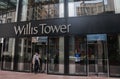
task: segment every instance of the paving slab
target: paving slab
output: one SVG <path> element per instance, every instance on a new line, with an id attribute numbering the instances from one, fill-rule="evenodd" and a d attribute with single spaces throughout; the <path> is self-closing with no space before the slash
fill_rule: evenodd
<path id="1" fill-rule="evenodd" d="M 115 78 L 111 77 L 113 78 L 109 77 L 104 77 L 90 76 L 73 76 L 59 75 L 53 75 L 44 73 L 40 73 L 36 74 L 32 73 L 18 72 L 8 71 L 4 71 L 0 70 L 0 79 L 120 79 L 120 78 Z"/>

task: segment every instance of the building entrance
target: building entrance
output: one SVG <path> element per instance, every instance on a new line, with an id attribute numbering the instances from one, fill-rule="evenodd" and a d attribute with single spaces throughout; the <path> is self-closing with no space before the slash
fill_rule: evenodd
<path id="1" fill-rule="evenodd" d="M 46 43 L 43 43 L 39 45 L 38 43 L 36 46 L 38 50 L 38 52 L 40 56 L 40 72 L 42 72 L 42 73 L 47 71 L 46 60 L 47 62 L 47 47 Z"/>
<path id="2" fill-rule="evenodd" d="M 109 76 L 109 72 L 108 57 L 107 46 L 107 42 L 105 38 L 104 38 L 100 35 L 95 35 L 90 37 L 93 37 L 91 38 L 87 37 L 88 41 L 87 39 L 87 47 L 88 53 L 87 51 L 88 57 L 88 75 L 104 76 Z M 94 38 L 98 37 L 97 38 L 97 39 Z"/>
<path id="3" fill-rule="evenodd" d="M 39 72 L 43 72 L 42 73 L 47 71 L 46 60 L 47 62 L 47 46 L 48 48 L 47 41 L 47 37 L 32 37 L 32 49 L 33 47 L 32 54 L 32 58 L 33 56 L 36 52 L 39 54 L 40 65 L 39 68 Z"/>

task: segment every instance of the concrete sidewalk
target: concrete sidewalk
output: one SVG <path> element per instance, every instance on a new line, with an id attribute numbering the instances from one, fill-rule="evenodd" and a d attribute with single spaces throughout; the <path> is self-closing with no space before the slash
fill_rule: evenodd
<path id="1" fill-rule="evenodd" d="M 71 76 L 57 75 L 51 75 L 43 73 L 36 74 L 32 73 L 16 72 L 8 71 L 1 71 L 0 69 L 0 79 L 120 79 L 120 78 L 114 78 L 108 77 L 110 78 L 106 77 L 99 77 L 91 76 L 93 77 L 89 76 L 91 77 L 85 76 Z"/>

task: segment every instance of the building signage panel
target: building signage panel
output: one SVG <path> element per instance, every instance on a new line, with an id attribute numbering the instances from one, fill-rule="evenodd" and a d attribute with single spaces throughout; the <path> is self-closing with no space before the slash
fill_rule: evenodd
<path id="1" fill-rule="evenodd" d="M 108 16 L 98 15 L 100 16 L 90 16 L 69 18 L 50 19 L 40 20 L 28 21 L 22 22 L 8 23 L 4 24 L 0 24 L 0 37 L 18 37 L 35 36 L 53 36 L 57 35 L 55 36 L 64 35 L 80 35 L 85 34 L 83 35 L 92 34 L 103 34 L 120 33 L 120 21 L 119 23 L 120 18 L 120 14 L 112 14 Z M 93 36 L 95 35 L 91 36 L 88 36 L 89 40 L 96 40 L 96 37 L 98 37 L 97 39 L 97 41 L 99 37 L 99 40 L 105 40 L 104 35 L 102 37 L 101 35 L 95 36 L 97 35 Z"/>
<path id="2" fill-rule="evenodd" d="M 38 26 L 34 26 L 34 28 L 31 23 L 26 24 L 21 26 L 17 25 L 19 26 L 14 26 L 14 30 L 16 35 L 26 35 L 39 34 L 37 33 L 41 34 L 45 34 L 56 33 L 64 33 L 62 34 L 66 33 L 69 33 L 69 29 L 71 25 L 72 24 L 64 25 L 65 24 L 57 25 L 47 25 L 46 23 L 42 24 L 38 24 Z"/>
<path id="3" fill-rule="evenodd" d="M 87 37 L 87 41 L 106 41 L 107 39 L 107 35 L 105 34 L 88 34 Z"/>
<path id="4" fill-rule="evenodd" d="M 43 20 L 43 22 L 37 21 L 30 21 L 28 22 L 22 22 L 14 23 L 0 24 L 0 25 L 2 29 L 0 29 L 0 37 L 17 37 L 32 36 L 41 36 L 56 35 L 61 35 L 69 33 L 70 31 L 71 24 L 65 24 L 64 21 L 62 22 L 57 21 L 59 22 L 52 21 L 54 22 L 48 21 L 44 22 Z"/>

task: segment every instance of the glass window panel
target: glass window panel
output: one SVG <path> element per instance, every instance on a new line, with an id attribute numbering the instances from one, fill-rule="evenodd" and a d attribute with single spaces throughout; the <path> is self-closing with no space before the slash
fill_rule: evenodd
<path id="1" fill-rule="evenodd" d="M 48 60 L 48 73 L 64 73 L 64 37 L 50 37 L 49 40 L 49 47 Z"/>
<path id="2" fill-rule="evenodd" d="M 0 0 L 0 20 L 2 20 L 2 23 L 13 22 L 15 22 L 16 16 L 15 18 L 16 10 L 17 0 Z M 8 22 L 8 19 L 11 19 L 11 21 L 9 20 Z"/>
<path id="3" fill-rule="evenodd" d="M 86 48 L 86 44 L 85 40 L 86 38 L 82 36 L 72 36 L 71 38 L 70 36 L 69 49 L 69 74 L 73 74 L 86 75 L 87 73 L 87 63 L 86 59 L 87 57 Z"/>
<path id="4" fill-rule="evenodd" d="M 76 1 L 78 0 L 71 0 L 73 1 L 69 0 L 68 7 L 68 11 L 69 15 L 68 13 L 69 17 L 78 16 L 92 15 L 94 15 L 103 14 L 105 11 L 105 4 L 107 4 L 106 0 L 105 1 L 103 0 L 82 0 Z"/>
<path id="5" fill-rule="evenodd" d="M 32 38 L 30 37 L 27 37 L 23 38 L 18 38 L 20 39 L 18 40 L 22 42 L 19 42 L 18 51 L 19 50 L 17 54 L 16 55 L 17 59 L 18 58 L 15 64 L 18 64 L 16 68 L 17 68 L 18 71 L 31 71 L 31 66 L 32 56 L 31 52 L 32 54 L 32 45 L 28 43 L 31 43 L 32 42 Z"/>
<path id="6" fill-rule="evenodd" d="M 3 44 L 2 56 L 1 54 L 2 58 L 2 62 L 5 62 L 2 64 L 3 66 L 2 65 L 3 69 L 8 70 L 13 70 L 14 54 L 14 48 L 15 50 L 14 46 L 15 47 L 14 41 L 15 43 L 15 39 L 13 38 L 6 38 L 8 39 L 4 38 L 3 41 L 4 39 Z M 5 47 L 5 51 L 4 49 Z"/>
<path id="7" fill-rule="evenodd" d="M 120 13 L 120 0 L 114 0 L 113 4 L 114 3 L 113 7 L 114 5 L 115 13 Z M 113 0 L 109 0 L 111 1 Z"/>
<path id="8" fill-rule="evenodd" d="M 115 14 L 120 13 L 120 4 L 119 6 L 120 0 L 67 0 L 69 1 L 68 4 L 68 13 L 69 17 L 82 16 L 88 15 L 92 15 L 107 14 L 112 14 L 117 13 Z"/>
<path id="9" fill-rule="evenodd" d="M 116 0 L 104 0 L 104 5 L 105 13 L 111 14 L 109 13 L 115 13 L 115 7 L 114 3 L 115 5 L 114 1 Z"/>
<path id="10" fill-rule="evenodd" d="M 119 78 L 120 74 L 120 35 L 113 34 L 109 34 L 108 37 L 108 50 L 109 54 L 108 52 L 109 56 L 109 61 L 110 69 L 109 67 L 110 71 L 110 76 L 118 76 Z"/>
<path id="11" fill-rule="evenodd" d="M 22 6 L 23 4 L 22 9 L 22 15 L 21 18 L 22 16 L 21 20 L 23 21 L 28 20 L 38 20 L 43 19 L 56 18 L 60 18 L 64 17 L 64 5 L 63 0 L 30 0 L 26 1 L 28 0 L 23 0 Z"/>

